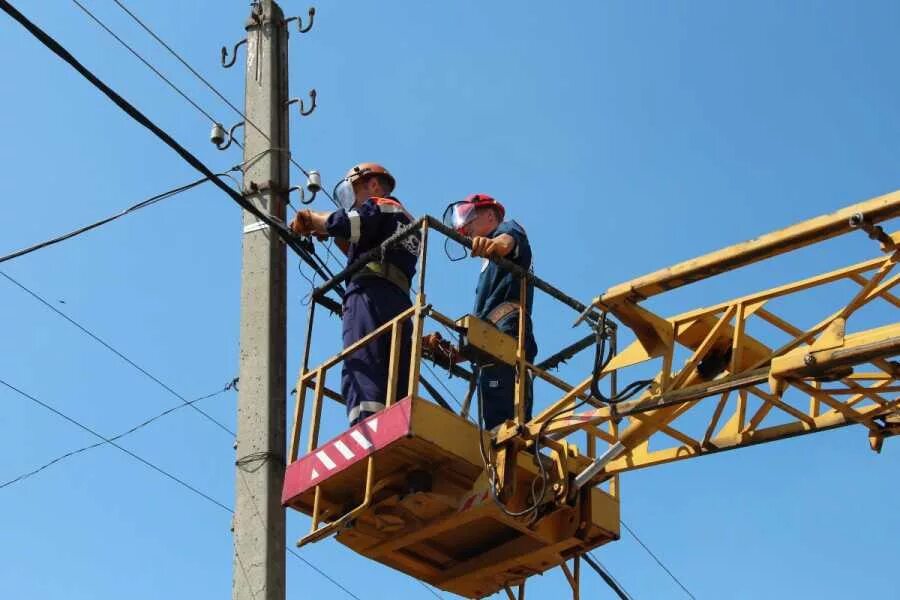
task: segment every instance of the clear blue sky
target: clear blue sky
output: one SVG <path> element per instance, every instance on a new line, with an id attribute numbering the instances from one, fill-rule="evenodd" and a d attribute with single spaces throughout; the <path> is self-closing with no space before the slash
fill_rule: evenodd
<path id="1" fill-rule="evenodd" d="M 300 164 L 321 170 L 330 183 L 353 162 L 382 161 L 398 176 L 397 194 L 414 213 L 439 213 L 445 204 L 477 190 L 494 194 L 530 232 L 538 272 L 582 300 L 644 272 L 900 187 L 900 118 L 895 31 L 900 15 L 898 3 L 542 2 L 344 2 L 321 5 L 312 34 L 291 36 L 291 90 L 297 96 L 316 86 L 321 104 L 311 119 L 292 119 L 292 151 Z M 629 474 L 623 478 L 622 516 L 700 599 L 899 597 L 896 586 L 898 445 L 889 440 L 881 457 L 869 451 L 864 430 L 848 429 Z M 231 201 L 209 185 L 65 244 L 3 265 L 4 270 L 110 342 L 188 399 L 218 390 L 236 374 L 241 214 Z M 0 597 L 25 599 L 227 598 L 231 583 L 230 515 L 106 446 L 83 454 L 1 491 Z M 5 83 L 0 102 L 5 203 L 1 254 L 93 220 L 196 177 L 194 172 L 5 16 L 0 31 Z M 179 402 L 20 290 L 0 278 L 0 377 L 110 436 Z M 96 72 L 214 168 L 230 167 L 241 159 L 238 148 L 220 153 L 207 142 L 209 124 L 69 2 L 19 2 L 19 7 Z M 123 440 L 123 444 L 230 506 L 233 500 L 233 439 L 192 411 L 182 409 Z M 132 2 L 130 6 L 237 104 L 242 106 L 242 70 L 218 67 L 219 47 L 242 38 L 247 2 Z M 0 388 L 0 481 L 95 440 L 69 423 Z M 784 270 L 752 269 L 724 285 L 654 303 L 666 315 L 872 255 L 875 247 L 861 236 L 784 263 Z M 302 550 L 302 554 L 365 600 L 433 597 L 416 582 L 328 541 Z M 637 599 L 686 597 L 626 533 L 621 541 L 596 553 Z M 218 118 L 229 125 L 235 116 L 107 0 L 86 3 Z M 451 314 L 462 314 L 471 301 L 478 264 L 436 262 L 431 272 L 436 300 Z M 288 557 L 289 598 L 345 598 L 342 592 L 297 560 Z M 573 339 L 569 314 L 541 301 L 536 308 L 542 355 Z M 307 288 L 291 258 L 289 380 L 297 371 Z M 232 392 L 201 402 L 202 408 L 233 427 L 236 397 Z M 563 577 L 555 572 L 530 583 L 529 598 L 562 598 Z M 597 578 L 590 578 L 584 597 L 610 597 Z M 306 519 L 290 515 L 290 543 L 306 529 Z M 287 3 L 286 13 L 305 15 L 307 4 Z M 576 362 L 567 373 L 574 378 L 586 365 Z M 828 299 L 797 311 L 828 308 Z"/>

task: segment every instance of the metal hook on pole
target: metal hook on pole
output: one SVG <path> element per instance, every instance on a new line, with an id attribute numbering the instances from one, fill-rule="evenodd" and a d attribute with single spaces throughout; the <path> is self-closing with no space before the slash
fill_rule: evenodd
<path id="1" fill-rule="evenodd" d="M 306 108 L 302 99 L 298 98 L 293 98 L 288 101 L 288 106 L 299 102 L 299 112 L 301 116 L 309 116 L 316 109 L 317 105 L 316 101 L 317 93 L 315 89 L 311 89 L 309 92 L 309 96 L 311 100 L 311 105 L 309 109 Z"/>
<path id="2" fill-rule="evenodd" d="M 245 38 L 234 45 L 232 52 L 232 56 L 230 61 L 227 60 L 228 55 L 228 51 L 226 46 L 222 46 L 221 51 L 221 63 L 224 68 L 229 68 L 233 66 L 236 61 L 237 55 L 237 51 L 240 46 L 247 43 L 247 39 Z"/>
<path id="3" fill-rule="evenodd" d="M 301 17 L 291 17 L 285 20 L 285 26 L 293 21 L 297 21 L 297 28 L 299 33 L 307 33 L 313 27 L 314 21 L 315 12 L 316 12 L 314 7 L 310 7 L 308 11 L 309 21 L 308 19 L 308 24 L 304 27 Z"/>

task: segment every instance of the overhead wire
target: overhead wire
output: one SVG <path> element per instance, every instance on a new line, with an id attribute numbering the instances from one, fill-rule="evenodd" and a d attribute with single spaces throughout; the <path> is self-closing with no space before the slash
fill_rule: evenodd
<path id="1" fill-rule="evenodd" d="M 231 382 L 222 388 L 214 392 L 194 399 L 185 404 L 176 405 L 147 419 L 125 431 L 96 443 L 84 446 L 60 455 L 36 468 L 21 474 L 0 484 L 0 490 L 36 475 L 52 466 L 72 457 L 98 447 L 109 444 L 134 433 L 151 424 L 159 419 L 183 408 L 222 394 L 232 389 L 236 389 L 238 379 L 234 378 Z"/>
<path id="2" fill-rule="evenodd" d="M 186 162 L 208 178 L 242 208 L 249 212 L 275 232 L 284 243 L 293 250 L 315 270 L 322 271 L 319 267 L 284 223 L 264 213 L 242 195 L 236 192 L 194 155 L 179 143 L 160 127 L 78 61 L 74 56 L 52 37 L 28 19 L 6 0 L 0 0 L 0 8 L 24 28 L 41 43 L 74 69 L 129 116 L 147 129 L 172 149 Z M 323 279 L 327 279 L 324 272 L 319 272 Z"/>
<path id="3" fill-rule="evenodd" d="M 64 234 L 49 239 L 0 257 L 0 263 L 20 257 L 78 236 L 135 212 L 182 193 L 210 180 L 207 176 L 189 183 L 166 191 L 141 201 L 119 212 Z M 218 175 L 226 175 L 222 173 Z"/>
<path id="4" fill-rule="evenodd" d="M 232 512 L 229 507 L 178 477 L 122 446 L 86 425 L 2 379 L 0 379 L 0 384 L 21 396 L 35 403 L 106 443 L 114 447 L 187 489 L 219 507 L 227 511 Z"/>
<path id="5" fill-rule="evenodd" d="M 234 514 L 234 510 L 226 505 L 200 490 L 183 479 L 169 472 L 132 451 L 120 445 L 112 438 L 108 438 L 70 416 L 4 380 L 0 378 L 0 384 L 6 387 L 21 396 L 37 404 L 97 438 L 114 447 L 181 486 L 227 512 Z M 357 596 L 333 578 L 288 546 L 285 546 L 286 550 L 350 596 L 356 600 L 362 600 Z"/>
<path id="6" fill-rule="evenodd" d="M 632 597 L 624 588 L 601 563 L 588 552 L 581 556 L 585 561 L 604 581 L 616 594 L 622 600 L 633 600 Z"/>
<path id="7" fill-rule="evenodd" d="M 86 327 L 56 307 L 42 296 L 5 272 L 0 271 L 0 277 L 4 278 L 74 326 L 83 333 L 104 347 L 153 382 L 181 401 L 185 405 L 189 405 L 194 410 L 231 436 L 235 437 L 235 432 L 209 414 L 198 407 L 190 403 L 188 399 L 183 396 L 139 364 Z"/>
<path id="8" fill-rule="evenodd" d="M 267 135 L 220 91 L 211 83 L 195 68 L 166 42 L 148 25 L 119 0 L 112 1 L 130 17 L 185 67 L 201 82 L 233 111 L 267 140 L 271 141 Z M 309 171 L 302 166 L 289 154 L 288 159 L 300 172 L 309 177 Z M 339 206 L 332 196 L 324 186 L 321 191 L 334 205 Z"/>
<path id="9" fill-rule="evenodd" d="M 624 521 L 620 519 L 621 523 L 629 533 L 653 559 L 668 575 L 692 600 L 696 600 L 694 595 L 674 574 L 641 539 Z"/>
<path id="10" fill-rule="evenodd" d="M 125 48 L 170 87 L 186 101 L 214 124 L 219 123 L 216 119 L 183 91 L 132 47 L 113 31 L 101 20 L 78 0 L 72 0 L 73 3 L 99 26 L 120 43 Z"/>

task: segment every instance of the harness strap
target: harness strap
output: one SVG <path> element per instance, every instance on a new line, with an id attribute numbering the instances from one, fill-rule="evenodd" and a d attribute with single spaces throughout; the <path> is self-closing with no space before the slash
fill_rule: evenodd
<path id="1" fill-rule="evenodd" d="M 387 280 L 395 285 L 407 294 L 409 294 L 411 285 L 410 281 L 402 269 L 391 263 L 374 261 L 366 264 L 364 268 L 351 277 L 351 281 L 371 277 L 378 277 Z"/>

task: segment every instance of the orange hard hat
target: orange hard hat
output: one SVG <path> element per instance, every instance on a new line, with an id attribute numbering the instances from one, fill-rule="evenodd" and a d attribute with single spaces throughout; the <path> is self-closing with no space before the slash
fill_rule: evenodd
<path id="1" fill-rule="evenodd" d="M 396 185 L 395 179 L 387 169 L 380 164 L 369 162 L 363 162 L 352 167 L 345 176 L 345 179 L 352 184 L 365 177 L 372 175 L 380 175 L 388 181 L 389 189 L 386 190 L 386 193 L 391 193 Z"/>

